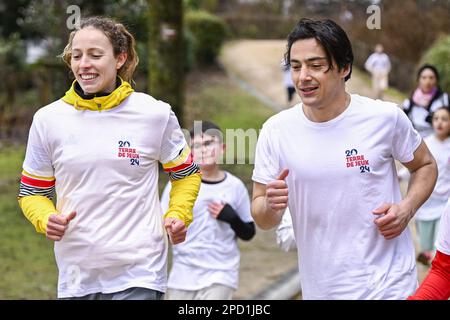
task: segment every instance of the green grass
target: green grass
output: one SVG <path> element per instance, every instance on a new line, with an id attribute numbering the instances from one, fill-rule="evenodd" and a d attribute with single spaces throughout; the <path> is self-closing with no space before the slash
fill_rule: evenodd
<path id="1" fill-rule="evenodd" d="M 56 297 L 56 288 L 57 274 L 53 254 L 52 243 L 46 240 L 44 236 L 36 233 L 33 227 L 23 215 L 17 203 L 18 184 L 24 155 L 24 147 L 15 148 L 9 147 L 0 149 L 0 244 L 0 299 L 50 299 Z"/>
<path id="2" fill-rule="evenodd" d="M 56 298 L 56 292 L 57 270 L 53 254 L 53 246 L 51 242 L 46 240 L 44 236 L 35 232 L 34 228 L 23 215 L 16 201 L 17 193 L 17 189 L 9 186 L 8 190 L 3 190 L 0 200 L 0 227 L 1 231 L 0 238 L 1 243 L 0 248 L 0 273 L 2 276 L 0 282 L 0 299 L 49 299 Z"/>
<path id="3" fill-rule="evenodd" d="M 42 235 L 35 232 L 34 228 L 23 215 L 17 203 L 18 184 L 24 155 L 24 146 L 16 148 L 11 147 L 0 149 L 0 276 L 0 299 L 56 299 L 57 269 L 53 251 L 53 244 Z M 274 112 L 272 111 L 231 83 L 221 72 L 214 75 L 215 81 L 204 80 L 201 86 L 187 93 L 187 109 L 190 115 L 190 120 L 212 120 L 225 129 L 230 128 L 259 129 L 264 121 Z M 222 167 L 241 178 L 251 190 L 251 175 L 253 166 L 249 163 L 236 165 L 226 165 Z M 160 189 L 164 186 L 167 181 L 166 174 L 160 174 Z"/>
<path id="4" fill-rule="evenodd" d="M 2 185 L 1 180 L 6 181 L 17 180 L 20 176 L 22 163 L 24 158 L 24 148 L 25 147 L 21 146 L 16 148 L 10 147 L 0 148 L 0 186 Z"/>

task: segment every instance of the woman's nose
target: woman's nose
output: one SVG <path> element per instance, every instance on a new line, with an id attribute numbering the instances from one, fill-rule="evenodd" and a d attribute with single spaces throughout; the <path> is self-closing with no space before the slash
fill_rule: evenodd
<path id="1" fill-rule="evenodd" d="M 88 57 L 85 55 L 81 57 L 80 62 L 80 67 L 82 68 L 86 68 L 90 67 L 91 63 L 89 57 Z"/>

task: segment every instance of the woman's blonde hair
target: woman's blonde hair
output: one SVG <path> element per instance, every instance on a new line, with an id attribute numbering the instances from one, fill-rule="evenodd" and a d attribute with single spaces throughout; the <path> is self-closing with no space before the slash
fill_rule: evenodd
<path id="1" fill-rule="evenodd" d="M 73 39 L 77 31 L 87 27 L 92 27 L 101 31 L 105 34 L 112 44 L 114 56 L 116 57 L 121 53 L 127 53 L 127 60 L 118 71 L 118 75 L 123 79 L 128 82 L 132 81 L 132 77 L 139 60 L 135 47 L 136 43 L 132 34 L 126 29 L 124 25 L 109 18 L 96 16 L 82 19 L 78 27 L 70 33 L 69 40 L 61 56 L 62 58 L 69 67 L 71 66 L 72 46 Z"/>

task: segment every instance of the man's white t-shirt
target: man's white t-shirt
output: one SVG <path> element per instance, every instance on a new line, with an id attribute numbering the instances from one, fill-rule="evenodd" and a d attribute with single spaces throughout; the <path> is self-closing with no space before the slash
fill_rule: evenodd
<path id="1" fill-rule="evenodd" d="M 334 119 L 321 123 L 312 122 L 304 115 L 301 103 L 270 118 L 263 126 L 257 143 L 253 181 L 265 184 L 276 179 L 284 167 L 290 170 L 286 180 L 289 190 L 289 207 L 292 217 L 297 245 L 303 299 L 405 299 L 417 288 L 417 275 L 413 242 L 408 228 L 395 239 L 385 240 L 374 223 L 376 216 L 371 212 L 384 203 L 397 203 L 402 200 L 395 168 L 394 158 L 404 163 L 413 160 L 413 153 L 421 142 L 421 137 L 413 128 L 408 118 L 395 104 L 374 100 L 353 94 L 348 108 Z"/>
<path id="2" fill-rule="evenodd" d="M 435 220 L 440 218 L 447 202 L 450 196 L 450 137 L 443 141 L 439 140 L 434 134 L 424 138 L 424 140 L 435 159 L 438 167 L 438 178 L 433 192 L 429 198 L 418 210 L 415 215 L 415 219 L 425 221 Z"/>
<path id="3" fill-rule="evenodd" d="M 214 183 L 202 181 L 199 194 L 193 209 L 193 222 L 189 225 L 185 242 L 172 246 L 173 250 L 172 268 L 169 274 L 168 288 L 183 290 L 198 290 L 208 287 L 213 284 L 222 284 L 237 290 L 238 285 L 240 258 L 240 254 L 236 236 L 229 223 L 217 219 L 211 216 L 208 210 L 208 205 L 212 202 L 221 202 L 228 203 L 236 212 L 243 222 L 253 222 L 250 211 L 250 202 L 248 192 L 242 181 L 227 171 L 224 181 Z M 171 185 L 168 184 L 163 193 L 161 200 L 162 209 L 167 210 Z"/>
<path id="4" fill-rule="evenodd" d="M 450 255 L 450 198 L 449 198 L 443 213 L 441 217 L 438 236 L 437 238 L 436 245 L 437 250 L 447 255 Z"/>
<path id="5" fill-rule="evenodd" d="M 186 142 L 177 120 L 169 105 L 142 93 L 134 92 L 117 107 L 103 111 L 77 110 L 71 105 L 59 100 L 41 109 L 35 114 L 30 132 L 23 169 L 34 176 L 55 177 L 57 200 L 56 209 L 64 216 L 75 210 L 78 214 L 70 223 L 62 240 L 54 243 L 55 257 L 59 271 L 58 286 L 58 298 L 82 296 L 93 293 L 114 293 L 133 287 L 142 287 L 165 292 L 167 276 L 167 237 L 163 224 L 158 189 L 158 162 L 167 163 L 174 159 L 183 148 Z"/>

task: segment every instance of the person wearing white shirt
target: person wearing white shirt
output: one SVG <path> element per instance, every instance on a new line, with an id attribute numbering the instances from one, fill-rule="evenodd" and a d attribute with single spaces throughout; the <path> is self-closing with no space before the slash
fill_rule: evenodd
<path id="1" fill-rule="evenodd" d="M 260 228 L 269 229 L 278 225 L 287 206 L 290 210 L 296 239 L 303 299 L 404 299 L 414 292 L 418 284 L 413 242 L 407 225 L 417 210 L 430 195 L 436 182 L 437 170 L 435 160 L 403 111 L 394 104 L 347 93 L 344 85 L 351 75 L 353 56 L 351 44 L 344 30 L 331 20 L 318 20 L 302 19 L 288 36 L 287 57 L 292 69 L 292 77 L 302 102 L 273 116 L 265 122 L 258 138 L 253 175 L 252 217 Z M 395 168 L 395 158 L 410 170 L 412 177 L 406 197 L 402 200 Z"/>
<path id="2" fill-rule="evenodd" d="M 283 73 L 283 82 L 286 89 L 288 103 L 291 103 L 294 97 L 295 93 L 295 88 L 294 84 L 292 80 L 290 66 L 286 63 L 285 59 L 281 59 L 280 66 Z"/>
<path id="3" fill-rule="evenodd" d="M 439 72 L 435 66 L 428 64 L 424 64 L 419 69 L 417 73 L 417 87 L 412 92 L 409 98 L 405 99 L 402 104 L 403 109 L 410 119 L 414 127 L 421 135 L 424 138 L 433 133 L 432 121 L 432 114 L 438 109 L 443 107 L 450 108 L 449 95 L 440 88 L 439 81 Z"/>
<path id="4" fill-rule="evenodd" d="M 436 160 L 438 168 L 438 176 L 435 188 L 429 198 L 416 213 L 415 217 L 416 229 L 418 233 L 420 242 L 420 252 L 418 255 L 418 261 L 426 265 L 430 265 L 435 249 L 435 243 L 439 227 L 440 218 L 450 194 L 450 109 L 443 107 L 435 111 L 432 116 L 432 121 L 434 134 L 427 136 L 424 140 Z M 402 169 L 399 173 L 399 177 L 406 180 L 409 176 L 407 169 Z"/>
<path id="5" fill-rule="evenodd" d="M 192 219 L 192 209 L 199 190 L 201 177 L 198 165 L 192 161 L 191 152 L 174 113 L 169 105 L 144 93 L 134 91 L 130 84 L 138 60 L 134 38 L 123 25 L 105 17 L 90 17 L 81 20 L 80 25 L 72 32 L 62 57 L 76 77 L 71 87 L 62 98 L 38 110 L 34 116 L 29 135 L 19 191 L 19 205 L 36 230 L 54 243 L 55 258 L 58 268 L 58 298 L 92 300 L 156 300 L 162 298 L 167 286 L 167 270 L 168 238 L 174 244 L 183 242 Z M 169 175 L 172 186 L 171 204 L 162 216 L 158 193 L 159 162 Z M 56 192 L 56 206 L 52 201 Z"/>
<path id="6" fill-rule="evenodd" d="M 229 300 L 238 286 L 240 259 L 240 253 L 237 240 L 249 241 L 255 234 L 255 227 L 250 212 L 250 201 L 247 189 L 241 180 L 229 172 L 220 169 L 219 160 L 225 149 L 220 128 L 214 123 L 207 121 L 202 121 L 191 130 L 191 143 L 194 159 L 200 166 L 202 173 L 202 180 L 199 195 L 193 209 L 193 221 L 188 230 L 187 237 L 185 242 L 172 247 L 173 259 L 168 281 L 168 289 L 165 299 L 170 300 Z M 164 211 L 170 206 L 169 197 L 172 185 L 168 184 L 165 188 L 160 201 Z"/>
<path id="7" fill-rule="evenodd" d="M 437 248 L 436 255 L 433 260 L 430 270 L 426 277 L 417 290 L 413 295 L 408 297 L 408 300 L 448 300 L 450 297 L 450 197 L 443 212 L 436 245 Z"/>
<path id="8" fill-rule="evenodd" d="M 369 56 L 364 65 L 366 70 L 369 71 L 372 77 L 372 87 L 375 100 L 376 99 L 382 99 L 384 91 L 388 88 L 388 76 L 391 69 L 391 63 L 388 55 L 384 51 L 384 47 L 380 44 L 375 45 L 375 51 Z"/>

